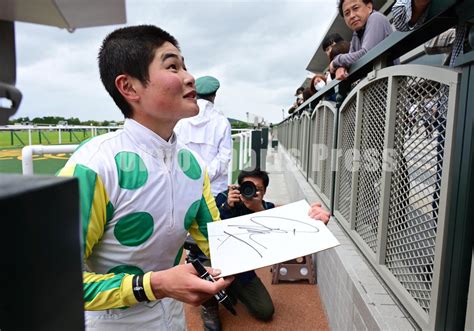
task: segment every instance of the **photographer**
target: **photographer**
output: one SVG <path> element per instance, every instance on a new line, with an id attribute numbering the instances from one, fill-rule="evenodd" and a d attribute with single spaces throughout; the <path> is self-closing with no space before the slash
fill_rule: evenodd
<path id="1" fill-rule="evenodd" d="M 269 178 L 267 173 L 258 169 L 250 171 L 241 170 L 238 179 L 238 185 L 230 185 L 228 190 L 220 193 L 216 196 L 216 204 L 223 220 L 256 212 L 276 207 L 273 203 L 264 201 L 263 197 L 269 182 Z M 227 293 L 235 300 L 239 300 L 257 320 L 269 321 L 273 318 L 274 308 L 272 300 L 267 290 L 259 278 L 254 271 L 248 271 L 235 276 L 235 280 L 227 290 Z M 221 330 L 221 325 L 218 312 L 217 300 L 210 300 L 203 305 L 201 311 L 201 316 L 203 320 L 205 330 Z"/>
<path id="2" fill-rule="evenodd" d="M 242 170 L 238 178 L 238 186 L 234 185 L 231 185 L 228 190 L 220 193 L 216 196 L 216 202 L 222 219 L 230 218 L 249 214 L 255 212 L 261 211 L 276 207 L 273 203 L 264 201 L 263 198 L 269 183 L 269 178 L 267 173 L 258 169 L 251 171 Z"/>
<path id="3" fill-rule="evenodd" d="M 216 204 L 223 220 L 269 209 L 276 207 L 273 203 L 263 200 L 267 188 L 269 184 L 268 173 L 257 168 L 254 170 L 242 170 L 238 177 L 238 185 L 231 185 L 228 190 L 220 193 L 216 196 Z M 227 293 L 235 299 L 240 301 L 256 319 L 263 321 L 270 321 L 274 313 L 274 306 L 271 298 L 266 288 L 254 271 L 250 271 L 235 275 L 235 279 L 231 285 L 227 288 Z M 221 325 L 218 313 L 217 301 L 211 300 L 202 306 L 201 314 L 204 324 L 204 330 L 220 330 Z M 309 214 L 310 217 L 321 220 L 326 224 L 329 220 L 329 213 L 323 209 L 319 203 L 312 204 Z"/>

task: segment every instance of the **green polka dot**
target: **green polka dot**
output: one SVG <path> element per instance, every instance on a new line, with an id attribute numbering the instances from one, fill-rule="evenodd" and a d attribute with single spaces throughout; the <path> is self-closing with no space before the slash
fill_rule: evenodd
<path id="1" fill-rule="evenodd" d="M 118 274 L 123 273 L 133 275 L 142 275 L 145 273 L 144 272 L 141 268 L 131 265 L 120 265 L 113 268 L 112 268 L 107 272 L 110 273 Z"/>
<path id="2" fill-rule="evenodd" d="M 115 161 L 117 169 L 119 184 L 120 187 L 126 189 L 135 189 L 139 188 L 145 184 L 147 180 L 148 176 L 148 172 L 146 167 L 143 161 L 138 154 L 131 152 L 119 152 L 115 157 Z"/>
<path id="3" fill-rule="evenodd" d="M 106 206 L 106 222 L 108 222 L 113 218 L 114 212 L 114 208 L 111 202 L 109 201 Z"/>
<path id="4" fill-rule="evenodd" d="M 201 175 L 201 168 L 198 162 L 190 151 L 183 149 L 181 149 L 178 153 L 178 163 L 181 169 L 185 174 L 188 177 L 194 180 L 200 179 Z"/>
<path id="5" fill-rule="evenodd" d="M 191 204 L 185 215 L 184 224 L 185 229 L 188 231 L 193 221 L 196 217 L 200 204 L 201 200 L 198 200 Z"/>
<path id="6" fill-rule="evenodd" d="M 204 197 L 201 198 L 203 199 L 193 202 L 187 211 L 185 215 L 184 222 L 184 226 L 187 231 L 191 226 L 193 221 L 196 220 L 198 225 L 199 230 L 206 238 L 208 237 L 207 228 L 207 223 L 211 222 L 213 221 L 212 216 L 205 201 Z"/>
<path id="7" fill-rule="evenodd" d="M 129 246 L 137 246 L 143 243 L 150 237 L 153 232 L 154 224 L 152 216 L 148 213 L 144 212 L 137 212 L 125 216 L 119 219 L 114 229 L 114 234 L 117 239 L 122 245 Z"/>
<path id="8" fill-rule="evenodd" d="M 199 231 L 203 234 L 205 238 L 208 238 L 207 225 L 207 223 L 213 222 L 212 216 L 206 203 L 204 197 L 203 197 L 200 202 L 200 206 L 197 213 L 196 217 L 198 221 Z"/>

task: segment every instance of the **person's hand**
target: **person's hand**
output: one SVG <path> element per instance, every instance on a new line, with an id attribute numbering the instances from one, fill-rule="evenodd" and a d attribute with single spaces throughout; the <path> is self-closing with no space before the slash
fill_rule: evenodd
<path id="1" fill-rule="evenodd" d="M 331 73 L 335 73 L 336 69 L 333 63 L 333 61 L 331 61 L 329 65 L 329 72 Z"/>
<path id="2" fill-rule="evenodd" d="M 329 84 L 329 82 L 333 81 L 332 80 L 331 74 L 330 71 L 327 71 L 325 74 L 326 79 L 326 83 Z"/>
<path id="3" fill-rule="evenodd" d="M 242 196 L 241 195 L 241 200 L 247 208 L 255 212 L 257 212 L 265 210 L 262 202 L 263 196 L 262 192 L 258 191 L 257 190 L 256 196 L 250 199 L 247 199 Z"/>
<path id="4" fill-rule="evenodd" d="M 165 297 L 169 297 L 195 306 L 198 306 L 209 299 L 214 295 L 228 286 L 232 283 L 234 277 L 221 278 L 213 282 L 201 279 L 198 275 L 191 263 L 176 266 L 169 269 L 152 273 L 151 278 L 151 286 L 156 299 L 161 299 Z M 220 274 L 219 270 L 211 268 L 205 268 L 214 278 Z"/>
<path id="5" fill-rule="evenodd" d="M 236 203 L 238 203 L 240 200 L 240 191 L 239 191 L 237 186 L 233 185 L 230 185 L 228 191 L 227 204 L 230 208 L 234 208 Z"/>
<path id="6" fill-rule="evenodd" d="M 314 219 L 322 221 L 325 225 L 329 222 L 330 217 L 330 213 L 322 207 L 321 202 L 317 202 L 312 204 L 308 213 L 308 217 L 309 216 Z"/>
<path id="7" fill-rule="evenodd" d="M 348 76 L 347 69 L 343 67 L 340 67 L 336 69 L 335 74 L 335 79 L 340 80 L 345 80 L 347 77 Z"/>

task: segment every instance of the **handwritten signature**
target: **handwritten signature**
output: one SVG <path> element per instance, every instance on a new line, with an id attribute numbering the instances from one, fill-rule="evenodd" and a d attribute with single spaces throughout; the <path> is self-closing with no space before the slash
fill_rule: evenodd
<path id="1" fill-rule="evenodd" d="M 230 228 L 237 228 L 243 232 L 233 234 L 224 230 L 223 232 L 226 236 L 222 239 L 217 239 L 221 242 L 217 248 L 218 249 L 229 240 L 233 239 L 243 244 L 248 246 L 252 249 L 262 258 L 264 257 L 257 247 L 259 246 L 264 249 L 268 249 L 262 243 L 256 240 L 256 238 L 274 233 L 283 233 L 281 234 L 291 233 L 295 236 L 299 233 L 317 233 L 321 230 L 313 224 L 306 222 L 284 217 L 272 216 L 254 216 L 249 219 L 253 224 L 248 225 L 232 224 L 226 225 Z M 278 227 L 273 227 L 262 223 L 257 220 L 262 218 L 269 219 L 276 219 L 288 221 L 289 222 L 280 223 Z M 310 228 L 308 229 L 297 229 L 294 223 L 299 223 Z"/>

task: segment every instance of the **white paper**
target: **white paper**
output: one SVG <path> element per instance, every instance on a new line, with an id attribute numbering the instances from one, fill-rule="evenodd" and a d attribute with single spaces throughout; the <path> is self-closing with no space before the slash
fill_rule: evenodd
<path id="1" fill-rule="evenodd" d="M 208 223 L 208 232 L 212 267 L 220 269 L 222 277 L 260 268 L 274 264 L 283 262 L 337 246 L 339 242 L 321 221 L 317 221 L 307 216 L 310 206 L 304 199 L 297 202 L 256 213 L 216 222 Z"/>

